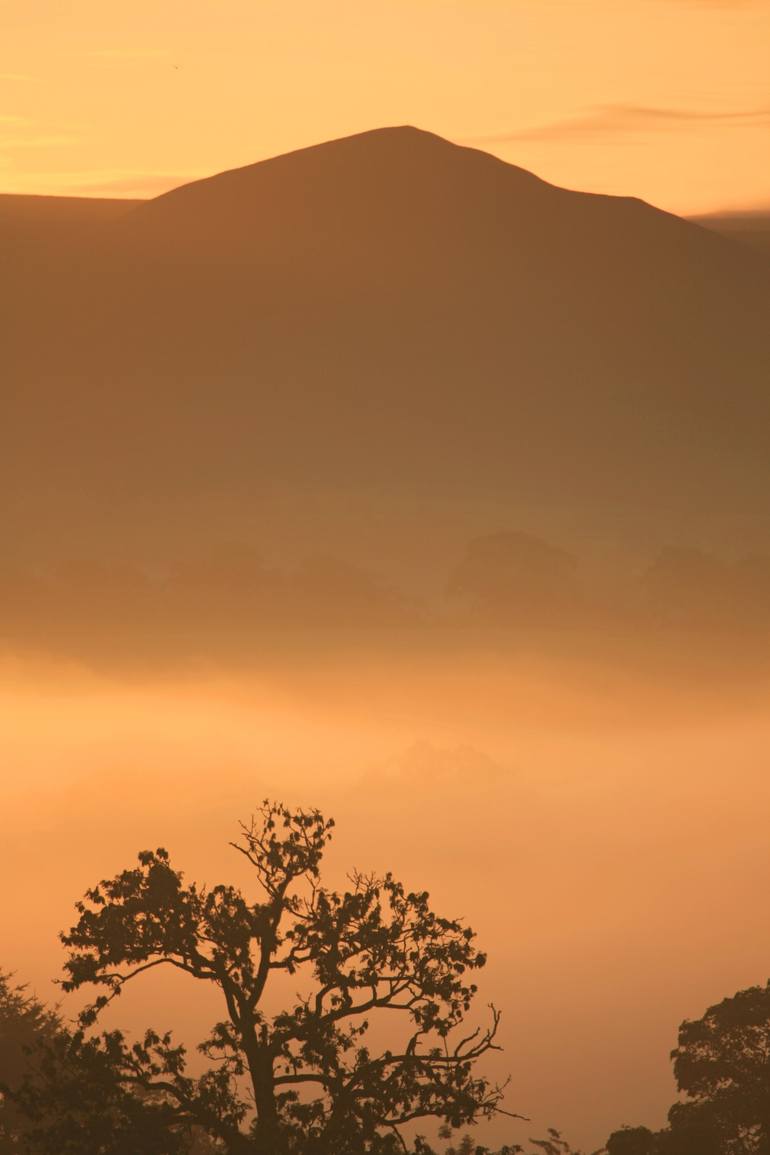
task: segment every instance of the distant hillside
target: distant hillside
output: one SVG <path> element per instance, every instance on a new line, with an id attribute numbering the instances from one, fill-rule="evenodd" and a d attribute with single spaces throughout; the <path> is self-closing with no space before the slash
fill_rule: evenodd
<path id="1" fill-rule="evenodd" d="M 565 191 L 483 153 L 411 128 L 395 127 L 336 141 L 199 181 L 143 203 L 0 200 L 0 233 L 6 256 L 0 276 L 0 322 L 5 374 L 0 489 L 4 522 L 15 561 L 40 567 L 63 558 L 125 560 L 151 569 L 236 544 L 271 555 L 333 554 L 393 576 L 400 566 L 447 567 L 463 542 L 478 534 L 513 528 L 622 547 L 710 537 L 770 540 L 770 393 L 768 389 L 767 264 L 750 249 L 635 200 Z"/>
<path id="2" fill-rule="evenodd" d="M 0 194 L 0 251 L 16 250 L 21 245 L 55 245 L 65 242 L 71 243 L 76 236 L 86 239 L 93 230 L 98 230 L 129 212 L 141 202 L 133 200 Z"/>
<path id="3" fill-rule="evenodd" d="M 0 227 L 4 230 L 27 227 L 67 227 L 83 223 L 92 224 L 115 220 L 143 202 L 135 199 L 72 197 L 36 195 L 0 194 Z"/>
<path id="4" fill-rule="evenodd" d="M 730 239 L 745 243 L 770 256 L 770 211 L 755 211 L 705 215 L 693 218 L 695 222 Z"/>

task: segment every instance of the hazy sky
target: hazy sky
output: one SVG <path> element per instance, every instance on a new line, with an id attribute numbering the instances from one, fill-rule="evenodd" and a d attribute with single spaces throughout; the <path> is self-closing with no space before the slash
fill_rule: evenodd
<path id="1" fill-rule="evenodd" d="M 637 195 L 677 212 L 770 205 L 770 86 L 767 69 L 770 22 L 770 0 L 371 0 L 218 0 L 134 0 L 128 5 L 92 0 L 0 0 L 0 192 L 147 196 L 195 177 L 330 138 L 391 123 L 413 123 L 458 141 L 478 144 L 557 183 L 594 190 Z"/>

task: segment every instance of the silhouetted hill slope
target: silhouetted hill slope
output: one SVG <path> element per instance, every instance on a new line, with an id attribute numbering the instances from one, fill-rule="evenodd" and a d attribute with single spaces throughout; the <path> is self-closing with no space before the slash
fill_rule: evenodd
<path id="1" fill-rule="evenodd" d="M 141 202 L 134 200 L 4 194 L 0 194 L 0 251 L 6 252 L 30 245 L 72 244 L 74 240 L 84 241 L 89 234 L 125 215 Z"/>
<path id="2" fill-rule="evenodd" d="M 150 557 L 178 537 L 203 551 L 222 531 L 264 540 L 283 516 L 276 493 L 331 493 L 341 516 L 368 492 L 383 504 L 394 490 L 410 493 L 411 519 L 425 509 L 424 533 L 430 532 L 436 504 L 485 501 L 564 509 L 567 518 L 607 514 L 617 536 L 632 536 L 635 510 L 650 519 L 709 516 L 766 522 L 769 512 L 770 399 L 767 386 L 767 274 L 755 253 L 638 201 L 565 191 L 492 157 L 410 128 L 380 130 L 318 146 L 191 184 L 138 205 L 40 262 L 24 250 L 3 275 L 7 381 L 1 480 L 7 517 L 31 555 L 64 548 L 102 550 L 119 536 Z M 164 502 L 185 504 L 188 520 L 159 525 Z M 324 533 L 308 514 L 294 535 Z M 221 524 L 209 513 L 216 498 Z"/>
<path id="3" fill-rule="evenodd" d="M 712 214 L 692 218 L 695 222 L 728 238 L 748 245 L 770 257 L 770 211 L 747 211 L 743 212 Z"/>
<path id="4" fill-rule="evenodd" d="M 125 215 L 142 202 L 136 199 L 75 197 L 36 195 L 0 194 L 0 227 L 5 231 L 12 229 L 50 227 L 66 227 L 81 223 L 92 224 L 115 220 Z"/>

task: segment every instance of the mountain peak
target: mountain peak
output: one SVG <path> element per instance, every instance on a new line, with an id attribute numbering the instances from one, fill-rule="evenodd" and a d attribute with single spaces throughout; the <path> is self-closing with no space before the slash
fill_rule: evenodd
<path id="1" fill-rule="evenodd" d="M 271 234 L 293 235 L 301 247 L 314 247 L 332 235 L 393 231 L 400 235 L 432 229 L 441 215 L 450 229 L 459 227 L 458 215 L 479 220 L 519 197 L 538 198 L 555 190 L 537 177 L 484 152 L 459 145 L 413 125 L 381 127 L 307 147 L 191 182 L 144 203 L 132 215 L 135 224 L 150 231 L 162 249 L 204 245 L 209 248 L 271 247 Z"/>
<path id="2" fill-rule="evenodd" d="M 381 127 L 310 146 L 189 183 L 141 205 L 130 213 L 119 233 L 136 262 L 159 259 L 209 265 L 250 265 L 283 280 L 297 267 L 314 268 L 321 279 L 344 267 L 359 276 L 380 280 L 382 270 L 398 263 L 414 277 L 431 268 L 463 269 L 463 276 L 492 278 L 512 263 L 528 271 L 529 284 L 553 284 L 565 263 L 571 278 L 581 277 L 585 268 L 603 264 L 623 278 L 631 265 L 654 280 L 657 259 L 666 263 L 673 249 L 722 245 L 700 229 L 636 201 L 563 190 L 486 152 L 457 144 L 410 124 Z"/>
<path id="3" fill-rule="evenodd" d="M 187 189 L 204 188 L 213 182 L 222 183 L 248 178 L 250 174 L 262 173 L 274 167 L 313 165 L 318 162 L 326 164 L 344 159 L 364 165 L 378 155 L 392 163 L 398 161 L 413 163 L 421 155 L 434 158 L 438 152 L 450 155 L 472 152 L 432 132 L 409 125 L 380 127 L 306 146 L 202 178 L 160 195 L 155 200 L 162 201 Z M 488 154 L 476 153 L 481 157 Z"/>

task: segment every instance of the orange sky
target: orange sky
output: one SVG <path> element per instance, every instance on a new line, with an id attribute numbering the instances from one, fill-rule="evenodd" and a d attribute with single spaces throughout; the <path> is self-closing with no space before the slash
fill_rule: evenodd
<path id="1" fill-rule="evenodd" d="M 388 123 L 412 123 L 460 142 L 474 142 L 561 185 L 635 195 L 681 213 L 770 205 L 770 86 L 767 66 L 770 26 L 769 0 L 394 0 L 361 4 L 359 0 L 184 0 L 132 0 L 130 6 L 95 0 L 0 0 L 0 192 L 149 196 L 186 180 L 319 141 Z"/>

